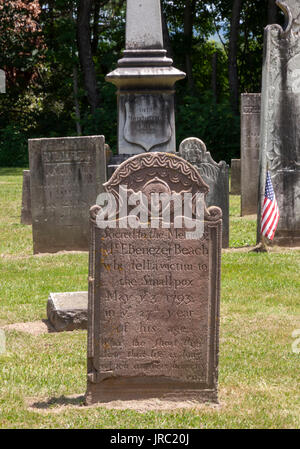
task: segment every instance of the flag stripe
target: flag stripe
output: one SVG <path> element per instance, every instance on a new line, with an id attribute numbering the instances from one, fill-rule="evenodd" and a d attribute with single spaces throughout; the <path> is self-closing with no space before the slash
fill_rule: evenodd
<path id="1" fill-rule="evenodd" d="M 269 200 L 265 200 L 264 204 L 263 213 L 263 217 L 265 218 L 263 218 L 261 226 L 263 226 L 268 217 L 270 212 L 270 208 L 272 207 L 272 202 Z"/>
<path id="2" fill-rule="evenodd" d="M 269 229 L 268 234 L 268 238 L 270 238 L 272 236 L 275 222 L 276 222 L 277 217 L 276 212 L 276 210 L 274 210 L 274 214 L 273 212 L 272 216 L 270 220 L 270 224 L 271 223 L 268 229 Z M 274 209 L 276 209 L 275 207 Z"/>
<path id="3" fill-rule="evenodd" d="M 261 221 L 261 234 L 268 237 L 271 240 L 273 240 L 278 223 L 280 217 L 279 213 L 278 206 L 272 184 L 272 183 L 269 171 L 267 173 L 265 191 L 265 196 L 263 206 Z"/>
<path id="4" fill-rule="evenodd" d="M 266 213 L 264 214 L 264 218 L 262 222 L 262 231 L 263 231 L 270 221 L 275 209 L 273 203 L 270 203 L 268 207 L 268 209 Z"/>

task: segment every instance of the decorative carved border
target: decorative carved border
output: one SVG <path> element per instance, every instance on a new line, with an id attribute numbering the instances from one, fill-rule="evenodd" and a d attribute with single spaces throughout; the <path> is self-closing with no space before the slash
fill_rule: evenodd
<path id="1" fill-rule="evenodd" d="M 276 3 L 279 8 L 283 11 L 286 17 L 287 26 L 284 30 L 279 26 L 281 30 L 282 34 L 286 35 L 290 33 L 291 32 L 295 33 L 299 33 L 300 29 L 300 6 L 295 6 L 297 5 L 291 6 L 289 4 L 290 0 L 284 0 L 286 1 L 278 0 L 276 2 Z M 293 0 L 296 4 L 295 0 Z"/>
<path id="2" fill-rule="evenodd" d="M 208 185 L 204 182 L 196 168 L 186 160 L 174 154 L 158 152 L 151 153 L 145 153 L 137 155 L 123 162 L 117 169 L 108 182 L 104 184 L 105 190 L 109 193 L 113 192 L 113 187 L 121 184 L 128 176 L 145 168 L 153 168 L 158 167 L 176 170 L 181 174 L 189 178 L 189 180 L 197 185 L 200 191 L 206 195 L 209 191 Z M 215 222 L 222 219 L 222 210 L 218 207 L 209 207 L 208 210 L 205 206 L 205 220 L 211 222 Z M 90 209 L 90 219 L 95 224 L 97 215 L 101 209 L 97 204 Z"/>
<path id="3" fill-rule="evenodd" d="M 195 168 L 191 164 L 175 154 L 159 152 L 154 152 L 150 153 L 145 153 L 134 156 L 121 164 L 114 173 L 111 178 L 104 186 L 108 193 L 114 185 L 115 186 L 119 184 L 131 174 L 145 168 L 159 167 L 176 170 L 183 175 L 188 177 L 190 180 L 198 185 L 200 191 L 207 195 L 209 189 L 208 185 L 203 180 Z"/>

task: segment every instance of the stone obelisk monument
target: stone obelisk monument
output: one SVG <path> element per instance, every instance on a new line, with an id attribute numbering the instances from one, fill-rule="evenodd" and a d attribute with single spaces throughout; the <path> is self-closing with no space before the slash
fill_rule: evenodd
<path id="1" fill-rule="evenodd" d="M 174 86 L 175 82 L 185 77 L 184 73 L 172 67 L 173 60 L 167 57 L 167 53 L 163 46 L 163 39 L 160 0 L 127 0 L 126 35 L 126 48 L 122 59 L 118 61 L 118 68 L 106 76 L 106 80 L 114 84 L 118 89 L 118 155 L 131 155 L 151 151 L 176 152 L 174 105 Z"/>
<path id="2" fill-rule="evenodd" d="M 278 25 L 271 25 L 266 28 L 265 35 L 262 92 L 260 173 L 259 190 L 258 219 L 257 236 L 260 242 L 260 229 L 261 213 L 264 196 L 267 169 L 269 170 L 280 213 L 280 218 L 277 230 L 275 234 L 274 243 L 283 246 L 300 246 L 300 240 L 300 91 L 300 0 L 281 0 L 276 2 L 286 15 L 286 26 L 284 30 Z"/>

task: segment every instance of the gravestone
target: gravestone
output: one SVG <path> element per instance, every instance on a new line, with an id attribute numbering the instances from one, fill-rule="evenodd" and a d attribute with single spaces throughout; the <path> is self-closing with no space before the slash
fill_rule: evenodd
<path id="1" fill-rule="evenodd" d="M 95 205 L 91 210 L 91 229 L 89 283 L 88 364 L 86 404 L 116 400 L 151 398 L 186 399 L 195 399 L 199 401 L 217 401 L 220 278 L 222 211 L 216 207 L 205 208 L 204 219 L 204 233 L 197 239 L 189 239 L 185 228 L 140 228 L 119 227 L 102 229 L 96 225 L 101 208 Z M 122 163 L 105 186 L 107 192 L 113 194 L 119 207 L 124 206 L 124 200 L 119 202 L 119 190 L 122 185 L 136 194 L 141 191 L 147 196 L 153 192 L 171 193 L 181 197 L 186 192 L 207 194 L 208 187 L 192 165 L 175 155 L 153 152 L 135 156 Z M 121 215 L 118 208 L 117 218 Z"/>
<path id="2" fill-rule="evenodd" d="M 282 246 L 300 246 L 300 135 L 299 131 L 300 109 L 300 42 L 299 38 L 300 24 L 300 0 L 277 1 L 278 6 L 282 9 L 286 16 L 286 26 L 284 30 L 278 25 L 270 25 L 265 29 L 264 44 L 264 54 L 262 92 L 260 174 L 257 237 L 257 241 L 261 240 L 260 231 L 261 214 L 264 197 L 267 170 L 269 170 L 280 214 L 280 218 L 273 242 Z"/>
<path id="3" fill-rule="evenodd" d="M 225 161 L 217 163 L 212 159 L 210 152 L 208 152 L 204 143 L 199 138 L 187 138 L 180 144 L 179 151 L 179 155 L 192 164 L 198 171 L 203 180 L 209 187 L 209 193 L 207 194 L 206 201 L 207 206 L 218 206 L 222 211 L 223 227 L 222 244 L 223 248 L 227 248 L 229 245 L 229 168 Z"/>
<path id="4" fill-rule="evenodd" d="M 250 94 L 241 94 L 241 216 L 249 215 L 257 213 L 258 186 L 259 174 L 260 125 L 260 114 L 261 94 Z"/>
<path id="5" fill-rule="evenodd" d="M 81 292 L 50 293 L 47 304 L 47 316 L 49 321 L 57 332 L 78 330 L 79 329 L 87 329 L 88 311 L 88 292 Z"/>
<path id="6" fill-rule="evenodd" d="M 34 253 L 55 252 L 63 250 L 88 250 L 89 244 L 89 223 L 86 215 L 101 191 L 106 178 L 106 163 L 104 143 L 104 136 L 90 136 L 88 137 L 80 137 L 37 139 L 29 140 L 30 179 L 33 234 L 33 245 Z"/>
<path id="7" fill-rule="evenodd" d="M 30 180 L 30 171 L 28 170 L 24 170 L 23 173 L 23 177 L 22 198 L 21 219 L 21 224 L 27 225 L 31 225 L 32 223 L 31 208 L 31 201 Z"/>
<path id="8" fill-rule="evenodd" d="M 233 195 L 240 195 L 241 193 L 241 160 L 239 159 L 232 159 L 231 162 L 231 186 L 230 193 Z"/>
<path id="9" fill-rule="evenodd" d="M 163 46 L 163 39 L 160 0 L 127 0 L 126 25 L 126 48 L 122 59 L 118 61 L 118 68 L 107 75 L 106 80 L 114 84 L 118 89 L 118 154 L 125 154 L 130 155 L 151 151 L 176 152 L 174 101 L 174 86 L 175 82 L 185 77 L 184 73 L 172 67 L 173 60 L 168 58 Z"/>

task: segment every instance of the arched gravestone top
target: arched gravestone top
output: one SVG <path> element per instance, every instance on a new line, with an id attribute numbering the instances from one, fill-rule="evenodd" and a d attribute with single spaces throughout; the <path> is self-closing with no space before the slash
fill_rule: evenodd
<path id="1" fill-rule="evenodd" d="M 213 160 L 209 151 L 207 151 L 205 143 L 197 137 L 191 137 L 182 141 L 179 148 L 179 155 L 193 165 L 197 170 L 204 181 L 209 187 L 209 192 L 206 199 L 206 204 L 209 206 L 218 206 L 223 211 L 223 248 L 227 248 L 229 245 L 229 173 L 228 166 L 225 161 L 217 163 Z"/>
<path id="2" fill-rule="evenodd" d="M 203 235 L 196 239 L 187 239 L 186 228 L 175 229 L 172 225 L 169 229 L 159 228 L 116 228 L 100 229 L 97 225 L 97 216 L 102 209 L 97 205 L 90 209 L 91 227 L 89 277 L 88 371 L 86 404 L 117 399 L 151 398 L 194 399 L 204 402 L 217 400 L 219 312 L 221 248 L 222 212 L 217 206 L 205 209 Z M 134 192 L 144 192 L 146 196 L 153 192 L 171 192 L 179 195 L 185 192 L 208 194 L 208 187 L 195 168 L 180 157 L 165 153 L 145 153 L 131 158 L 121 164 L 110 179 L 104 186 L 107 192 L 112 193 L 119 204 L 119 186 L 125 185 Z"/>
<path id="3" fill-rule="evenodd" d="M 198 138 L 191 137 L 186 139 L 181 142 L 179 149 L 179 153 L 183 158 L 191 163 L 199 171 L 201 176 L 205 176 L 212 179 L 216 181 L 218 176 L 219 170 L 225 169 L 227 164 L 223 161 L 216 163 L 211 156 L 210 152 L 206 150 L 206 146 L 204 142 Z"/>
<path id="4" fill-rule="evenodd" d="M 192 193 L 201 192 L 206 195 L 210 189 L 192 165 L 181 158 L 171 154 L 154 152 L 156 153 L 147 153 L 135 156 L 122 163 L 114 173 L 111 178 L 104 186 L 107 192 L 116 192 L 116 187 L 122 184 L 126 184 L 131 189 L 138 191 L 144 188 L 149 182 L 160 182 L 168 186 L 168 192 L 174 192 L 178 193 L 183 192 L 192 191 Z"/>

